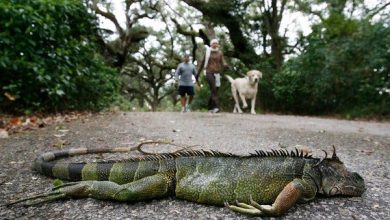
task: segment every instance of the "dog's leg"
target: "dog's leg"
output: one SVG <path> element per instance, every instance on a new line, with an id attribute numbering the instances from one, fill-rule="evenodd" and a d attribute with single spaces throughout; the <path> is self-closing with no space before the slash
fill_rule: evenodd
<path id="1" fill-rule="evenodd" d="M 231 84 L 231 88 L 233 99 L 234 97 L 235 104 L 234 108 L 233 113 L 242 113 L 242 111 L 239 106 L 239 101 L 237 95 L 237 91 L 234 85 L 235 84 Z"/>
<path id="2" fill-rule="evenodd" d="M 236 102 L 234 105 L 233 113 L 238 113 L 237 107 L 236 106 Z"/>
<path id="3" fill-rule="evenodd" d="M 251 102 L 251 114 L 256 114 L 255 109 L 256 98 L 256 94 L 252 97 Z"/>
<path id="4" fill-rule="evenodd" d="M 251 107 L 251 114 L 254 114 L 252 115 L 256 114 L 255 108 L 256 106 L 256 94 L 257 96 L 256 92 L 253 96 L 251 102 L 252 100 Z"/>
<path id="5" fill-rule="evenodd" d="M 243 106 L 242 106 L 244 109 L 248 107 L 245 97 L 245 96 L 240 93 L 239 94 L 243 104 Z"/>

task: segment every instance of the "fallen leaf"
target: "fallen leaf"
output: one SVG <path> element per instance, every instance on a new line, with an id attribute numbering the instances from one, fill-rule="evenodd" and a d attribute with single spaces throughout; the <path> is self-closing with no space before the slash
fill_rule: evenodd
<path id="1" fill-rule="evenodd" d="M 0 138 L 8 138 L 9 136 L 8 132 L 4 129 L 0 129 Z"/>
<path id="2" fill-rule="evenodd" d="M 48 125 L 53 123 L 53 118 L 51 117 L 46 117 L 46 118 L 42 120 L 45 125 Z"/>
<path id="3" fill-rule="evenodd" d="M 63 133 L 64 134 L 70 131 L 62 125 L 57 125 L 65 121 L 70 121 L 80 119 L 84 119 L 89 116 L 93 116 L 93 113 L 84 112 L 80 113 L 76 112 L 72 112 L 67 114 L 48 115 L 40 117 L 35 116 L 27 117 L 25 116 L 19 117 L 8 115 L 0 115 L 0 129 L 4 129 L 10 135 L 24 131 L 28 130 L 32 130 L 44 127 L 48 125 L 57 124 L 56 130 L 60 133 L 55 135 L 58 137 L 62 137 Z M 3 137 L 7 137 L 6 136 L 5 132 L 2 132 Z"/>
<path id="4" fill-rule="evenodd" d="M 9 123 L 14 126 L 21 125 L 22 124 L 22 120 L 18 117 L 14 117 L 16 118 L 11 118 Z"/>
<path id="5" fill-rule="evenodd" d="M 36 116 L 32 116 L 31 118 L 30 116 L 30 121 L 32 124 L 36 124 L 38 122 L 38 118 Z"/>
<path id="6" fill-rule="evenodd" d="M 22 126 L 28 126 L 30 124 L 30 120 L 28 117 L 22 124 Z"/>
<path id="7" fill-rule="evenodd" d="M 1 120 L 0 118 L 0 128 L 5 128 L 7 123 L 6 122 L 5 120 Z"/>
<path id="8" fill-rule="evenodd" d="M 16 98 L 14 96 L 7 92 L 4 93 L 4 94 L 10 101 L 14 101 Z"/>
<path id="9" fill-rule="evenodd" d="M 365 155 L 370 155 L 374 152 L 376 152 L 372 149 L 368 149 L 366 150 L 361 150 L 361 152 L 367 154 Z"/>
<path id="10" fill-rule="evenodd" d="M 66 135 L 64 134 L 54 134 L 54 136 L 60 138 L 60 137 L 64 137 Z"/>
<path id="11" fill-rule="evenodd" d="M 366 137 L 362 140 L 369 142 L 373 141 L 372 140 L 371 138 L 367 137 Z"/>
<path id="12" fill-rule="evenodd" d="M 64 147 L 65 144 L 66 146 L 66 141 L 64 140 L 57 140 L 59 141 L 55 143 L 54 142 L 53 147 L 60 148 Z"/>

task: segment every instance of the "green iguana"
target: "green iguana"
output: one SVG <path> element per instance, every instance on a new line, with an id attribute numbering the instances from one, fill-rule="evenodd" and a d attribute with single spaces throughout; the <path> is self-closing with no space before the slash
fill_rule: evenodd
<path id="1" fill-rule="evenodd" d="M 106 153 L 123 152 L 125 148 L 115 148 L 93 149 L 81 148 L 41 154 L 34 162 L 34 169 L 42 174 L 64 180 L 79 181 L 65 183 L 56 187 L 50 192 L 12 202 L 11 204 L 23 202 L 28 205 L 32 205 L 64 198 L 89 197 L 100 199 L 131 202 L 173 196 L 198 203 L 225 206 L 234 211 L 251 215 L 277 216 L 283 214 L 297 202 L 306 202 L 314 199 L 317 194 L 322 194 L 326 196 L 361 196 L 365 190 L 364 180 L 359 174 L 350 172 L 346 168 L 336 155 L 334 148 L 332 158 L 327 158 L 326 151 L 324 158 L 315 158 L 298 150 L 288 152 L 287 150 L 257 151 L 247 156 L 240 156 L 213 151 L 200 150 L 169 153 L 132 158 L 119 162 L 69 163 L 55 161 L 59 158 L 92 153 Z"/>

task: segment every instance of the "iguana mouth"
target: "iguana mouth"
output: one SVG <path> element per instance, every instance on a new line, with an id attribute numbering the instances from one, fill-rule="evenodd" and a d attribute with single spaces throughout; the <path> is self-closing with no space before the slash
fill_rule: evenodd
<path id="1" fill-rule="evenodd" d="M 364 180 L 358 173 L 355 172 L 350 175 L 347 182 L 353 185 L 349 185 L 345 186 L 342 188 L 343 194 L 350 196 L 358 196 L 362 195 L 365 191 L 366 190 Z"/>

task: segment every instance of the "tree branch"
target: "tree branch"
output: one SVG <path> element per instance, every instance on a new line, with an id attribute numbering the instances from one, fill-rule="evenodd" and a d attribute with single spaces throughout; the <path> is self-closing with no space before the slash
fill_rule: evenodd
<path id="1" fill-rule="evenodd" d="M 386 3 L 378 8 L 378 7 L 375 8 L 368 12 L 368 15 L 365 17 L 368 19 L 370 19 L 379 13 L 383 10 L 390 5 L 390 2 L 388 2 Z"/>
<path id="2" fill-rule="evenodd" d="M 217 4 L 215 1 L 206 1 L 208 2 L 197 0 L 183 0 L 184 2 L 200 11 L 206 17 L 211 21 L 217 24 L 222 24 L 229 30 L 229 34 L 230 38 L 235 50 L 234 56 L 242 61 L 247 64 L 251 65 L 258 62 L 259 57 L 256 53 L 253 47 L 250 43 L 248 39 L 244 35 L 242 29 L 241 31 L 240 22 L 241 18 L 236 16 L 231 13 L 233 7 L 235 7 L 234 4 L 219 0 Z M 221 7 L 225 5 L 227 7 Z"/>
<path id="3" fill-rule="evenodd" d="M 325 20 L 325 19 L 322 14 L 321 11 L 316 11 L 312 10 L 312 8 L 307 3 L 303 2 L 300 0 L 294 0 L 296 4 L 298 7 L 298 9 L 306 13 L 312 14 L 318 17 L 321 21 L 322 22 L 326 21 Z"/>
<path id="4" fill-rule="evenodd" d="M 114 14 L 108 11 L 107 12 L 103 11 L 99 8 L 97 4 L 99 2 L 96 0 L 94 0 L 92 4 L 92 8 L 97 14 L 101 15 L 106 18 L 113 22 L 120 36 L 124 34 L 124 30 L 122 28 L 119 24 L 119 23 Z"/>
<path id="5" fill-rule="evenodd" d="M 288 0 L 282 0 L 281 5 L 280 11 L 278 17 L 279 22 L 281 22 L 285 8 L 287 1 Z"/>

